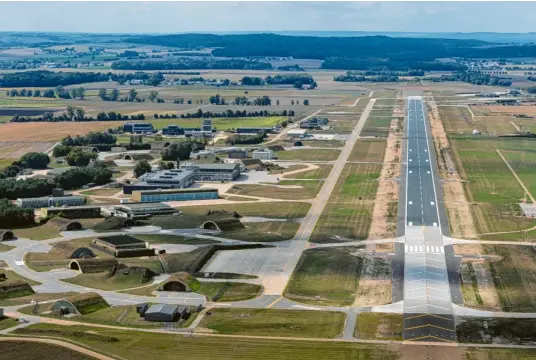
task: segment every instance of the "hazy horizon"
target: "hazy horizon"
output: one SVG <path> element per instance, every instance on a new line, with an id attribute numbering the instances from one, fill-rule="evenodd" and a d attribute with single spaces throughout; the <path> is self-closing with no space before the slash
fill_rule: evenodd
<path id="1" fill-rule="evenodd" d="M 0 2 L 0 13 L 4 14 L 0 27 L 1 32 L 63 32 L 160 34 L 193 32 L 208 33 L 265 32 L 350 32 L 354 31 L 369 32 L 452 33 L 523 33 L 536 32 L 531 16 L 536 12 L 536 2 L 199 2 L 13 2 Z"/>

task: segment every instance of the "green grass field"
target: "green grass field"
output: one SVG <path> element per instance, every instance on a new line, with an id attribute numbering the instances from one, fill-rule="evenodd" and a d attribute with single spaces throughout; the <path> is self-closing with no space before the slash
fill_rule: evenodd
<path id="1" fill-rule="evenodd" d="M 247 118 L 249 117 L 239 118 L 212 118 L 213 127 L 219 130 L 233 130 L 239 127 L 271 127 L 278 124 L 287 119 L 287 117 L 279 116 L 273 116 L 271 117 L 255 117 Z M 202 119 L 154 119 L 153 117 L 154 111 L 143 111 L 141 112 L 146 113 L 151 117 L 148 121 L 152 123 L 156 128 L 160 129 L 169 126 L 167 125 L 179 124 L 183 127 L 200 127 Z M 156 113 L 166 113 L 162 112 L 156 111 Z"/>
<path id="2" fill-rule="evenodd" d="M 200 288 L 196 290 L 196 292 L 206 296 L 209 301 L 222 302 L 241 301 L 254 298 L 260 295 L 262 290 L 261 286 L 253 284 L 232 282 L 224 283 L 226 282 L 202 282 Z"/>
<path id="3" fill-rule="evenodd" d="M 220 243 L 219 241 L 208 239 L 198 239 L 196 238 L 188 239 L 184 237 L 175 235 L 159 234 L 139 234 L 135 237 L 140 240 L 145 241 L 151 244 L 177 244 L 198 245 L 213 244 Z"/>
<path id="4" fill-rule="evenodd" d="M 41 283 L 30 279 L 18 274 L 12 270 L 2 269 L 0 267 L 0 273 L 4 273 L 6 276 L 7 280 L 23 280 L 27 282 L 30 286 L 40 285 Z"/>
<path id="5" fill-rule="evenodd" d="M 453 155 L 462 176 L 467 181 L 464 185 L 469 201 L 476 203 L 470 206 L 478 233 L 487 233 L 507 231 L 518 231 L 530 228 L 536 225 L 536 220 L 524 217 L 519 205 L 524 196 L 524 190 L 495 149 L 500 149 L 529 191 L 536 188 L 534 181 L 536 173 L 536 158 L 532 152 L 536 143 L 530 139 L 495 138 L 483 137 L 474 139 L 462 136 L 453 136 L 449 138 L 453 151 Z M 521 232 L 516 234 L 490 235 L 481 235 L 481 239 L 486 239 L 509 240 L 515 240 L 523 237 Z"/>
<path id="6" fill-rule="evenodd" d="M 80 274 L 73 278 L 64 279 L 65 282 L 81 286 L 105 290 L 118 290 L 142 286 L 148 284 L 151 280 L 151 279 L 144 277 L 139 273 L 135 272 L 130 272 L 125 275 L 122 271 L 118 271 L 115 276 L 109 277 L 109 273 L 84 274 Z"/>
<path id="7" fill-rule="evenodd" d="M 53 238 L 60 237 L 58 226 L 50 223 L 45 223 L 47 224 L 29 227 L 13 229 L 16 237 L 23 238 L 28 238 L 32 240 L 44 240 Z"/>
<path id="8" fill-rule="evenodd" d="M 0 243 L 0 252 L 6 252 L 14 248 L 15 247 L 11 246 Z"/>
<path id="9" fill-rule="evenodd" d="M 341 334 L 346 315 L 338 312 L 308 311 L 280 310 L 270 309 L 213 309 L 210 316 L 205 316 L 199 326 L 221 334 L 246 335 L 271 336 L 314 338 L 334 338 Z"/>
<path id="10" fill-rule="evenodd" d="M 0 352 L 5 359 L 11 359 L 16 358 L 20 360 L 28 360 L 35 359 L 38 353 L 40 359 L 71 360 L 93 360 L 95 358 L 64 347 L 43 343 L 27 341 L 21 338 L 20 341 L 6 341 L 0 342 Z"/>
<path id="11" fill-rule="evenodd" d="M 357 318 L 354 336 L 357 338 L 367 340 L 393 340 L 402 341 L 403 316 L 400 314 L 374 313 L 360 313 Z"/>
<path id="12" fill-rule="evenodd" d="M 394 360 L 398 358 L 397 352 L 381 345 L 309 341 L 301 341 L 249 339 L 197 336 L 189 337 L 171 334 L 143 333 L 80 326 L 72 327 L 44 324 L 39 324 L 16 330 L 16 334 L 35 336 L 53 336 L 76 342 L 94 350 L 112 356 L 132 360 L 147 360 L 147 353 L 160 360 L 172 360 L 177 359 L 177 352 L 187 354 L 188 360 L 213 360 L 216 353 L 219 360 L 231 360 L 242 359 L 246 360 L 260 359 L 273 360 L 292 359 L 296 360 L 315 359 L 346 360 L 350 359 L 369 360 Z M 113 342 L 105 341 L 111 337 L 118 340 Z M 96 332 L 97 336 L 91 335 L 92 330 Z"/>
<path id="13" fill-rule="evenodd" d="M 354 301 L 356 294 L 361 268 L 363 262 L 362 257 L 355 255 L 357 247 L 339 247 L 335 248 L 315 249 L 306 250 L 302 255 L 296 268 L 289 282 L 284 295 L 288 298 L 295 301 L 321 305 L 338 305 L 342 306 L 351 305 Z"/>
<path id="14" fill-rule="evenodd" d="M 296 150 L 276 151 L 275 154 L 279 160 L 314 161 L 333 161 L 337 159 L 340 153 L 340 150 L 334 149 L 300 149 Z"/>
<path id="15" fill-rule="evenodd" d="M 265 221 L 263 222 L 245 223 L 245 229 L 231 231 L 227 231 L 222 234 L 222 237 L 231 239 L 248 241 L 253 242 L 268 242 L 288 240 L 293 238 L 300 226 L 300 224 L 296 222 L 280 221 Z"/>
<path id="16" fill-rule="evenodd" d="M 254 196 L 276 199 L 293 200 L 302 200 L 315 198 L 319 191 L 323 183 L 322 181 L 290 180 L 282 180 L 276 185 L 289 185 L 292 187 L 283 187 L 267 185 L 247 184 L 243 185 L 241 184 L 233 186 L 227 193 L 228 194 Z"/>
<path id="17" fill-rule="evenodd" d="M 17 325 L 18 323 L 16 319 L 5 317 L 0 317 L 0 330 L 4 330 Z"/>
<path id="18" fill-rule="evenodd" d="M 386 148 L 386 140 L 382 139 L 358 139 L 352 150 L 348 159 L 348 161 L 371 162 L 381 162 L 383 161 Z"/>
<path id="19" fill-rule="evenodd" d="M 347 164 L 344 168 L 332 193 L 315 228 L 311 238 L 311 242 L 330 242 L 334 236 L 338 236 L 358 240 L 366 238 L 370 227 L 371 217 L 373 206 L 373 201 L 376 195 L 378 184 L 377 179 L 382 166 L 378 164 Z"/>

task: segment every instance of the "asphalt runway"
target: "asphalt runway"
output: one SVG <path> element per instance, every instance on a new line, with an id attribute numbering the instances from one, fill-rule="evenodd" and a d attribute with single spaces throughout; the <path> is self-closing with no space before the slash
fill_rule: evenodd
<path id="1" fill-rule="evenodd" d="M 437 194 L 440 186 L 432 140 L 421 97 L 409 96 L 408 101 L 406 136 L 406 161 L 404 183 L 404 203 L 399 204 L 403 207 L 405 240 L 404 249 L 403 273 L 404 323 L 403 334 L 405 340 L 418 341 L 452 342 L 456 340 L 455 325 L 450 285 L 451 283 L 448 269 L 442 230 L 448 223 L 442 201 L 438 205 L 438 199 L 443 199 Z M 399 246 L 397 250 L 402 251 Z"/>

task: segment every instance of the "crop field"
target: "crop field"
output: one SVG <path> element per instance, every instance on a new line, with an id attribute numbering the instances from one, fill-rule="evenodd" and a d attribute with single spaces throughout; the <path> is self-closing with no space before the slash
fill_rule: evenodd
<path id="1" fill-rule="evenodd" d="M 334 338 L 341 334 L 346 315 L 339 312 L 307 311 L 302 311 L 267 309 L 213 309 L 210 316 L 205 316 L 199 326 L 201 332 L 205 328 L 221 334 L 271 336 L 325 338 Z"/>
<path id="2" fill-rule="evenodd" d="M 0 142 L 18 141 L 37 142 L 55 142 L 60 140 L 64 137 L 68 135 L 72 136 L 85 134 L 91 131 L 101 131 L 122 126 L 124 122 L 118 122 L 114 121 L 106 122 L 72 122 L 50 123 L 11 123 L 0 125 Z"/>
<path id="3" fill-rule="evenodd" d="M 333 111 L 331 114 L 327 115 L 320 113 L 319 116 L 327 116 L 329 121 L 328 125 L 330 126 L 329 130 L 313 130 L 309 131 L 310 133 L 333 134 L 350 134 L 353 130 L 359 119 L 360 115 L 359 113 L 351 114 L 333 114 Z M 352 107 L 347 109 L 353 109 Z"/>
<path id="4" fill-rule="evenodd" d="M 532 312 L 536 311 L 536 252 L 531 246 L 499 246 L 483 245 L 485 254 L 498 256 L 499 260 L 489 262 L 491 276 L 494 281 L 496 290 L 498 294 L 501 306 L 503 311 L 512 312 Z"/>
<path id="5" fill-rule="evenodd" d="M 354 240 L 364 239 L 367 237 L 371 222 L 372 209 L 378 186 L 377 180 L 382 166 L 378 164 L 347 164 L 344 168 L 318 222 L 312 235 L 311 241 L 316 242 L 329 242 L 338 237 L 347 238 Z"/>
<path id="6" fill-rule="evenodd" d="M 454 137 L 449 140 L 454 153 L 454 157 L 463 179 L 468 180 L 464 185 L 469 201 L 474 203 L 471 209 L 478 232 L 482 234 L 505 231 L 518 231 L 530 228 L 536 224 L 536 220 L 524 217 L 518 204 L 523 200 L 525 192 L 496 150 L 501 148 L 505 157 L 512 160 L 511 165 L 528 189 L 534 189 L 533 171 L 535 158 L 529 149 L 535 143 L 529 139 L 498 139 L 482 138 L 478 140 Z M 482 238 L 487 238 L 487 234 Z"/>
<path id="7" fill-rule="evenodd" d="M 280 123 L 289 118 L 281 116 L 273 116 L 269 117 L 259 117 L 227 118 L 211 118 L 213 127 L 218 130 L 233 130 L 239 127 L 271 127 Z M 150 115 L 150 120 L 147 121 L 151 123 L 158 129 L 161 129 L 169 125 L 178 124 L 184 127 L 200 127 L 201 125 L 202 119 L 152 119 L 154 113 L 145 115 Z"/>
<path id="8" fill-rule="evenodd" d="M 274 360 L 291 359 L 302 360 L 316 358 L 320 359 L 343 360 L 354 358 L 370 360 L 394 360 L 398 358 L 397 352 L 384 346 L 367 344 L 321 342 L 315 341 L 299 341 L 256 339 L 246 339 L 222 337 L 198 336 L 189 336 L 155 333 L 140 333 L 131 331 L 96 328 L 88 326 L 76 326 L 76 330 L 71 327 L 48 324 L 39 324 L 16 330 L 16 334 L 35 336 L 34 335 L 59 337 L 79 343 L 96 351 L 116 357 L 132 360 L 146 360 L 148 354 L 162 360 L 172 360 L 177 358 L 177 351 L 188 355 L 189 360 L 212 360 L 216 352 L 220 360 L 231 360 L 241 359 L 248 360 L 259 359 Z M 114 338 L 118 341 L 110 342 L 108 338 Z"/>
<path id="9" fill-rule="evenodd" d="M 354 335 L 356 338 L 368 340 L 396 340 L 401 341 L 402 339 L 403 315 L 399 314 L 375 313 L 360 313 L 357 318 L 356 326 Z"/>
<path id="10" fill-rule="evenodd" d="M 293 218 L 301 218 L 306 216 L 311 206 L 309 203 L 299 202 L 285 202 L 283 207 L 281 203 L 273 202 L 263 202 L 261 203 L 229 204 L 223 205 L 210 205 L 188 206 L 181 207 L 182 212 L 187 215 L 205 215 L 210 210 L 217 210 L 234 211 L 243 216 L 257 216 L 271 218 L 278 218 L 282 219 Z"/>
<path id="11" fill-rule="evenodd" d="M 231 189 L 227 191 L 227 194 L 254 196 L 266 198 L 290 200 L 300 200 L 311 199 L 316 197 L 323 183 L 322 181 L 298 180 L 281 180 L 276 186 L 272 185 L 254 185 L 246 184 L 234 185 Z"/>
<path id="12" fill-rule="evenodd" d="M 365 162 L 381 162 L 383 161 L 386 148 L 386 140 L 380 139 L 359 139 L 356 143 L 351 152 L 348 161 Z"/>
<path id="13" fill-rule="evenodd" d="M 336 247 L 334 248 L 327 248 L 311 249 L 304 251 L 289 282 L 284 294 L 287 298 L 300 302 L 321 305 L 337 305 L 344 306 L 353 304 L 358 286 L 359 278 L 363 261 L 363 257 L 359 255 L 359 248 L 355 247 Z"/>
<path id="14" fill-rule="evenodd" d="M 319 161 L 332 161 L 337 159 L 340 153 L 340 150 L 334 149 L 299 149 L 295 150 L 277 151 L 276 150 L 275 154 L 279 160 Z"/>

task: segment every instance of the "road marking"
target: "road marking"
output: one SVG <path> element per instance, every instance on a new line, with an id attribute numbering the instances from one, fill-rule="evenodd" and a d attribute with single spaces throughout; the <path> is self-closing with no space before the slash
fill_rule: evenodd
<path id="1" fill-rule="evenodd" d="M 413 225 L 412 222 L 409 222 L 408 225 L 411 226 Z"/>
<path id="2" fill-rule="evenodd" d="M 409 173 L 412 173 L 412 170 L 409 170 Z"/>
<path id="3" fill-rule="evenodd" d="M 409 149 L 410 153 L 412 150 L 413 149 Z"/>
<path id="4" fill-rule="evenodd" d="M 266 308 L 270 308 L 277 303 L 283 299 L 282 295 L 280 298 L 279 296 L 279 298 L 275 300 L 266 307 Z"/>
<path id="5" fill-rule="evenodd" d="M 433 202 L 431 202 L 431 205 L 434 206 L 436 204 Z"/>
<path id="6" fill-rule="evenodd" d="M 25 265 L 24 261 L 20 260 L 15 260 L 15 264 L 19 266 L 23 266 Z"/>
<path id="7" fill-rule="evenodd" d="M 412 201 L 408 201 L 410 202 L 407 204 L 412 205 Z"/>
<path id="8" fill-rule="evenodd" d="M 428 158 L 427 160 L 426 158 L 426 162 L 429 162 Z"/>
<path id="9" fill-rule="evenodd" d="M 409 159 L 410 162 L 412 162 L 412 159 Z"/>
<path id="10" fill-rule="evenodd" d="M 435 222 L 433 222 L 433 226 L 436 227 L 437 227 L 437 223 Z"/>
<path id="11" fill-rule="evenodd" d="M 430 174 L 430 171 L 427 171 L 427 174 Z"/>

